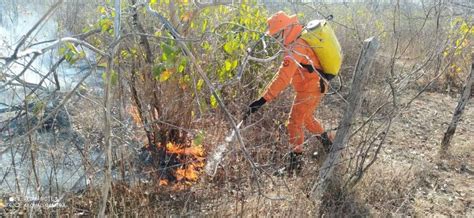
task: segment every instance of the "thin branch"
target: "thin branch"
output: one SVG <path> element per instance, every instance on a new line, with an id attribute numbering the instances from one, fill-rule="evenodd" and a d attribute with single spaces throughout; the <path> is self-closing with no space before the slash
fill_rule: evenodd
<path id="1" fill-rule="evenodd" d="M 112 139 L 111 122 L 112 96 L 112 72 L 114 69 L 114 62 L 113 58 L 118 49 L 118 43 L 111 42 L 112 46 L 110 55 L 107 55 L 108 61 L 106 73 L 105 92 L 105 99 L 104 104 L 106 108 L 104 112 L 104 132 L 105 138 L 106 160 L 104 168 L 106 172 L 104 182 L 102 189 L 102 199 L 99 210 L 99 217 L 105 217 L 105 211 L 106 211 L 109 192 L 111 192 L 112 180 Z M 114 4 L 115 8 L 116 16 L 114 22 L 114 30 L 115 34 L 114 41 L 119 41 L 120 37 L 120 29 L 121 0 L 115 0 Z M 110 205 L 111 214 L 113 214 L 113 205 Z"/>
<path id="2" fill-rule="evenodd" d="M 53 13 L 59 6 L 59 5 L 63 3 L 63 0 L 59 0 L 58 2 L 54 4 L 38 22 L 22 37 L 20 41 L 16 47 L 12 56 L 10 57 L 14 60 L 15 59 L 17 59 L 17 55 L 20 48 L 26 41 L 29 37 L 36 29 L 40 25 L 45 21 L 50 18 Z"/>
<path id="3" fill-rule="evenodd" d="M 15 58 L 19 58 L 33 54 L 43 54 L 48 51 L 52 49 L 57 47 L 59 44 L 63 44 L 64 43 L 69 42 L 81 45 L 103 56 L 107 57 L 108 55 L 107 53 L 97 48 L 85 41 L 76 38 L 70 37 L 65 37 L 54 41 L 49 45 L 40 49 L 36 49 L 30 48 L 18 53 L 17 57 Z"/>

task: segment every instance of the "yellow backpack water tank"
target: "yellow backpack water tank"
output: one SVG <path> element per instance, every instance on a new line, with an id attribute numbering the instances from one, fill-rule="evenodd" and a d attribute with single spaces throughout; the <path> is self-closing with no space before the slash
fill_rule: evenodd
<path id="1" fill-rule="evenodd" d="M 326 20 L 313 20 L 308 23 L 305 28 L 300 37 L 308 43 L 312 48 L 318 57 L 322 67 L 324 73 L 336 76 L 339 72 L 342 62 L 342 52 L 341 47 L 333 30 L 329 25 Z"/>

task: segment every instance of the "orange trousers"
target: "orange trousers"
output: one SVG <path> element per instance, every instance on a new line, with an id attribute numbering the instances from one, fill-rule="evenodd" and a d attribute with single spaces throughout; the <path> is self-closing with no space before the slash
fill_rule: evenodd
<path id="1" fill-rule="evenodd" d="M 304 127 L 314 134 L 321 134 L 325 131 L 322 126 L 318 120 L 313 117 L 313 113 L 318 106 L 321 100 L 321 93 L 317 92 L 313 92 L 309 93 L 305 92 L 297 92 L 293 103 L 289 118 L 288 130 L 290 143 L 293 147 L 293 151 L 296 153 L 303 153 L 304 131 Z"/>

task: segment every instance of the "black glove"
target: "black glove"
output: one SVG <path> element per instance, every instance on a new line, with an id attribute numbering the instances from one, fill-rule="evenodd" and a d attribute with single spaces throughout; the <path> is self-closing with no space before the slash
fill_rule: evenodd
<path id="1" fill-rule="evenodd" d="M 266 103 L 266 101 L 262 96 L 261 98 L 253 102 L 249 105 L 247 110 L 244 116 L 244 119 L 246 119 L 250 114 L 255 112 L 260 108 Z"/>

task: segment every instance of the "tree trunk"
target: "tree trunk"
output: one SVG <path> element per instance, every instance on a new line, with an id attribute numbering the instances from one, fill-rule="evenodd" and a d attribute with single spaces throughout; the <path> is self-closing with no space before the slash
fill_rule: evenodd
<path id="1" fill-rule="evenodd" d="M 448 152 L 449 146 L 450 148 L 450 143 L 455 132 L 457 127 L 457 125 L 461 117 L 465 107 L 471 95 L 472 89 L 474 69 L 474 63 L 471 64 L 471 69 L 470 74 L 469 74 L 462 92 L 457 106 L 455 109 L 450 125 L 449 125 L 447 130 L 444 135 L 441 145 L 440 156 L 441 158 L 445 157 Z"/>
<path id="2" fill-rule="evenodd" d="M 375 56 L 375 53 L 378 47 L 378 41 L 373 36 L 364 41 L 362 50 L 357 63 L 353 77 L 350 94 L 348 100 L 349 104 L 345 111 L 342 121 L 340 123 L 331 151 L 322 166 L 319 173 L 319 180 L 313 186 L 310 194 L 315 194 L 315 198 L 320 198 L 331 189 L 328 185 L 328 181 L 336 180 L 334 171 L 339 162 L 340 157 L 350 134 L 351 123 L 353 119 L 360 107 L 363 88 L 366 83 L 369 71 Z"/>
<path id="3" fill-rule="evenodd" d="M 142 35 L 140 35 L 140 44 L 143 48 L 145 53 L 145 60 L 147 64 L 152 64 L 154 59 L 153 54 L 151 50 L 150 44 L 146 36 Z M 146 32 L 141 24 L 139 20 L 137 8 L 136 7 L 132 7 L 132 16 L 133 26 L 137 32 L 142 34 Z M 132 5 L 136 5 L 137 0 L 130 0 L 130 1 Z"/>

